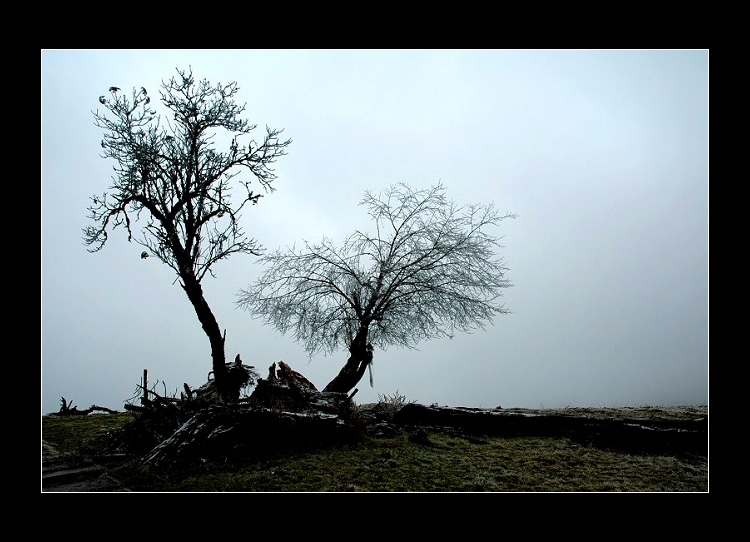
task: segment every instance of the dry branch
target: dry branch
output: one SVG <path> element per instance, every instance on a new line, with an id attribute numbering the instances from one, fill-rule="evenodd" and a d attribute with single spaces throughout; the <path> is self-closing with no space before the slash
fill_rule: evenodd
<path id="1" fill-rule="evenodd" d="M 72 406 L 72 400 L 68 401 L 63 397 L 61 397 L 61 406 L 59 411 L 54 414 L 63 416 L 76 415 L 87 415 L 95 411 L 100 411 L 112 414 L 118 413 L 118 411 L 96 405 L 92 405 L 87 409 L 79 411 L 77 406 Z"/>

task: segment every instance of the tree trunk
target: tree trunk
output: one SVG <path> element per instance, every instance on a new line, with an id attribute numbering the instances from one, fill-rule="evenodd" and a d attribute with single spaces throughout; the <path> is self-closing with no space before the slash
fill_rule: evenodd
<path id="1" fill-rule="evenodd" d="M 349 393 L 359 382 L 373 359 L 373 348 L 371 344 L 367 343 L 368 327 L 361 327 L 357 335 L 351 344 L 349 349 L 351 354 L 346 364 L 335 378 L 324 388 L 323 392 L 328 392 Z"/>
<path id="2" fill-rule="evenodd" d="M 240 390 L 231 385 L 226 360 L 223 337 L 218 323 L 203 295 L 202 287 L 195 277 L 189 276 L 182 276 L 183 282 L 182 286 L 193 306 L 204 331 L 208 337 L 211 346 L 212 368 L 217 392 L 222 399 L 227 402 L 237 402 Z"/>

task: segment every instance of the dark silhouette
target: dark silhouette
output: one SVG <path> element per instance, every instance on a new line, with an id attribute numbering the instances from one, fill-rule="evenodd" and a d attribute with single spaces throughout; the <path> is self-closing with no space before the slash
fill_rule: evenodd
<path id="1" fill-rule="evenodd" d="M 129 239 L 146 248 L 141 257 L 153 256 L 174 270 L 210 342 L 213 373 L 217 390 L 224 400 L 237 400 L 240 389 L 234 389 L 225 360 L 224 339 L 217 321 L 203 294 L 201 282 L 217 262 L 237 252 L 260 255 L 262 248 L 255 240 L 246 237 L 239 224 L 240 212 L 248 203 L 256 204 L 262 195 L 249 188 L 254 178 L 266 192 L 272 192 L 275 175 L 271 166 L 292 141 L 279 139 L 281 131 L 269 129 L 259 144 L 248 136 L 257 127 L 240 118 L 245 108 L 233 100 L 239 89 L 236 83 L 211 86 L 207 80 L 196 81 L 191 71 L 176 70 L 179 75 L 162 84 L 161 101 L 171 113 L 165 122 L 151 107 L 145 88 L 134 89 L 131 101 L 116 87 L 110 87 L 112 100 L 99 99 L 106 107 L 106 113 L 94 112 L 95 124 L 105 131 L 102 158 L 114 159 L 114 184 L 100 197 L 92 197 L 88 212 L 93 224 L 84 229 L 84 241 L 91 253 L 100 250 L 107 241 L 108 230 L 124 226 Z M 215 142 L 226 134 L 233 143 L 227 153 L 216 150 Z M 142 220 L 141 237 L 134 237 L 133 224 Z M 231 201 L 230 195 L 232 187 L 239 189 Z"/>

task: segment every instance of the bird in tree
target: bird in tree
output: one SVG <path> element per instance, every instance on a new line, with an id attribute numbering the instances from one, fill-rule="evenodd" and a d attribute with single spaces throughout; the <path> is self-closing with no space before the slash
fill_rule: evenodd
<path id="1" fill-rule="evenodd" d="M 281 130 L 267 128 L 264 137 L 257 143 L 250 133 L 257 127 L 241 117 L 245 107 L 234 102 L 239 89 L 237 82 L 213 85 L 206 80 L 196 81 L 191 70 L 178 70 L 178 75 L 161 84 L 160 101 L 169 111 L 166 122 L 149 105 L 150 98 L 142 87 L 138 92 L 134 87 L 131 100 L 115 86 L 110 88 L 115 97 L 106 103 L 105 113 L 93 112 L 96 126 L 104 130 L 102 158 L 114 160 L 114 182 L 103 195 L 91 198 L 87 216 L 93 223 L 83 229 L 83 239 L 90 253 L 102 250 L 108 238 L 108 232 L 123 226 L 128 239 L 144 247 L 141 257 L 153 256 L 171 268 L 193 307 L 209 340 L 214 380 L 219 396 L 224 400 L 237 400 L 240 392 L 225 360 L 224 335 L 204 295 L 201 281 L 208 275 L 214 276 L 212 266 L 235 253 L 261 255 L 263 248 L 255 239 L 247 237 L 240 226 L 241 212 L 248 204 L 256 204 L 263 194 L 250 188 L 255 181 L 265 193 L 273 192 L 276 176 L 271 165 L 284 154 L 292 141 L 280 139 Z M 225 136 L 237 145 L 229 152 L 217 150 L 215 141 Z"/>
<path id="2" fill-rule="evenodd" d="M 517 218 L 513 213 L 500 214 L 493 204 L 460 206 L 447 198 L 442 183 L 425 190 L 415 190 L 403 183 L 391 186 L 378 195 L 368 191 L 362 201 L 374 223 L 374 233 L 356 231 L 338 248 L 328 238 L 312 245 L 305 240 L 303 249 L 277 250 L 258 259 L 267 268 L 258 280 L 238 294 L 237 305 L 303 344 L 310 356 L 319 352 L 332 353 L 348 347 L 348 360 L 335 378 L 326 385 L 323 391 L 348 393 L 371 367 L 374 347 L 400 346 L 414 349 L 419 342 L 433 338 L 452 337 L 456 331 L 469 332 L 491 322 L 495 315 L 509 312 L 499 301 L 502 289 L 512 285 L 504 276 L 507 269 L 498 253 L 500 239 L 489 232 L 507 218 Z"/>

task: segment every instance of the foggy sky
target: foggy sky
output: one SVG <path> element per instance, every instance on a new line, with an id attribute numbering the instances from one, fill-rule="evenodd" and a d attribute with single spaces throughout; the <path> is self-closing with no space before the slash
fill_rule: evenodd
<path id="1" fill-rule="evenodd" d="M 708 404 L 708 50 L 42 50 L 41 55 L 42 154 L 41 211 L 41 332 L 42 414 L 59 410 L 61 395 L 82 409 L 94 404 L 120 410 L 133 395 L 145 368 L 166 394 L 179 393 L 184 381 L 194 387 L 204 384 L 211 367 L 209 343 L 173 272 L 156 258 L 140 259 L 141 245 L 128 243 L 123 228 L 111 232 L 105 248 L 91 255 L 81 240 L 90 197 L 107 191 L 112 183 L 114 162 L 100 158 L 102 133 L 92 122 L 99 98 L 113 84 L 128 93 L 144 85 L 156 97 L 161 83 L 191 66 L 196 79 L 240 85 L 237 101 L 248 105 L 243 116 L 256 125 L 255 140 L 262 139 L 266 124 L 294 141 L 276 165 L 275 191 L 242 213 L 243 230 L 270 250 L 330 236 L 339 245 L 353 230 L 370 225 L 360 201 L 367 188 L 375 192 L 400 181 L 420 189 L 442 182 L 448 197 L 461 204 L 494 202 L 499 211 L 518 214 L 494 232 L 504 237 L 502 253 L 513 287 L 504 290 L 502 301 L 512 313 L 498 316 L 482 331 L 421 343 L 418 350 L 394 348 L 374 352 L 374 388 L 363 378 L 354 399 L 361 404 L 396 394 L 424 404 L 485 407 L 644 406 Z M 343 367 L 348 352 L 310 358 L 301 346 L 236 307 L 237 293 L 262 274 L 256 257 L 237 254 L 215 266 L 216 278 L 202 281 L 206 298 L 226 335 L 227 361 L 239 353 L 265 377 L 270 364 L 282 359 L 322 389 Z M 164 114 L 160 101 L 150 103 Z"/>

